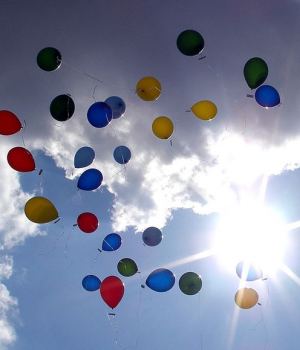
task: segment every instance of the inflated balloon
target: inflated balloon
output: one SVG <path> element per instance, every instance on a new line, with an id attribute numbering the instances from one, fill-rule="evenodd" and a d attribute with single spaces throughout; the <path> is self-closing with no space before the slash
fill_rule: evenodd
<path id="1" fill-rule="evenodd" d="M 14 147 L 8 152 L 7 156 L 7 160 L 10 166 L 15 170 L 21 172 L 27 172 L 34 171 L 35 169 L 35 162 L 33 157 L 31 153 L 26 149 L 22 147 Z"/>
<path id="2" fill-rule="evenodd" d="M 55 48 L 51 47 L 46 47 L 39 52 L 37 56 L 37 63 L 39 67 L 43 70 L 48 71 L 52 71 L 58 69 L 60 66 L 62 61 L 62 57 L 60 52 Z"/>
<path id="3" fill-rule="evenodd" d="M 258 300 L 258 294 L 254 289 L 250 288 L 242 288 L 238 290 L 235 295 L 235 302 L 239 307 L 243 309 L 247 309 L 251 308 L 257 304 Z"/>
<path id="4" fill-rule="evenodd" d="M 112 119 L 112 110 L 110 106 L 107 103 L 103 102 L 96 102 L 90 106 L 88 110 L 87 115 L 88 120 L 91 125 L 97 128 L 101 128 L 107 126 L 110 122 Z"/>
<path id="5" fill-rule="evenodd" d="M 138 81 L 138 82 L 136 86 L 136 92 L 137 94 L 142 100 L 147 101 L 153 101 L 159 98 L 159 97 L 161 93 L 161 85 L 159 81 L 156 78 L 152 77 L 145 77 Z"/>
<path id="6" fill-rule="evenodd" d="M 212 119 L 216 116 L 217 112 L 217 108 L 215 104 L 211 101 L 207 100 L 203 100 L 194 104 L 191 109 L 195 116 L 200 119 L 202 120 L 206 120 L 207 121 Z"/>
<path id="7" fill-rule="evenodd" d="M 83 278 L 82 283 L 83 288 L 88 291 L 95 291 L 99 289 L 101 284 L 101 282 L 99 278 L 97 276 L 93 275 L 88 275 Z"/>
<path id="8" fill-rule="evenodd" d="M 188 272 L 184 274 L 180 277 L 179 283 L 179 287 L 180 289 L 184 294 L 191 295 L 197 294 L 200 291 L 202 287 L 202 281 L 199 275 L 193 272 Z"/>
<path id="9" fill-rule="evenodd" d="M 177 47 L 181 53 L 188 56 L 192 56 L 197 55 L 202 52 L 202 51 L 204 47 L 204 40 L 201 34 L 198 32 L 194 30 L 186 30 L 182 32 L 178 35 L 177 42 Z"/>
<path id="10" fill-rule="evenodd" d="M 81 168 L 89 166 L 94 160 L 95 158 L 95 151 L 90 147 L 86 146 L 79 148 L 75 155 L 74 160 L 74 164 L 75 168 Z"/>
<path id="11" fill-rule="evenodd" d="M 134 260 L 133 260 L 129 258 L 124 258 L 120 260 L 117 266 L 118 272 L 122 275 L 126 277 L 128 277 L 132 276 L 136 274 L 138 270 L 138 268 Z"/>
<path id="12" fill-rule="evenodd" d="M 116 162 L 120 164 L 124 164 L 128 163 L 131 158 L 131 152 L 129 148 L 125 146 L 120 146 L 116 147 L 113 153 L 113 156 Z"/>
<path id="13" fill-rule="evenodd" d="M 31 221 L 35 223 L 41 224 L 50 222 L 58 218 L 58 214 L 57 210 L 50 200 L 46 198 L 42 197 L 34 197 L 30 199 L 29 199 L 25 205 L 24 210 L 26 217 Z"/>
<path id="14" fill-rule="evenodd" d="M 59 95 L 53 99 L 50 105 L 50 112 L 53 118 L 60 122 L 65 121 L 69 119 L 73 116 L 75 109 L 75 105 L 73 100 L 69 95 L 63 94 L 64 95 Z"/>
<path id="15" fill-rule="evenodd" d="M 13 113 L 9 111 L 5 110 L 1 110 L 0 113 L 0 134 L 3 135 L 11 135 L 17 133 L 22 127 L 22 125 L 17 116 Z"/>
<path id="16" fill-rule="evenodd" d="M 115 119 L 119 118 L 123 116 L 125 112 L 126 106 L 125 102 L 120 97 L 116 96 L 111 96 L 105 100 L 105 103 L 109 105 L 112 110 L 112 118 Z"/>
<path id="17" fill-rule="evenodd" d="M 248 85 L 251 89 L 255 89 L 263 83 L 266 79 L 268 75 L 268 67 L 265 61 L 262 59 L 258 57 L 254 57 L 254 58 L 249 59 L 246 63 L 244 67 L 244 76 L 246 81 Z"/>
<path id="18" fill-rule="evenodd" d="M 114 308 L 118 305 L 122 298 L 124 294 L 124 285 L 123 283 L 118 277 L 114 276 L 110 276 L 105 278 L 102 282 L 100 286 L 100 293 L 102 298 L 107 305 L 113 309 Z"/>
<path id="19" fill-rule="evenodd" d="M 79 215 L 77 219 L 77 224 L 81 231 L 85 232 L 86 233 L 91 233 L 95 231 L 98 227 L 98 219 L 96 215 L 92 213 L 88 212 L 84 212 Z"/>
<path id="20" fill-rule="evenodd" d="M 163 236 L 161 231 L 158 228 L 154 227 L 148 227 L 148 228 L 144 230 L 142 237 L 144 243 L 149 246 L 155 246 L 159 244 L 162 240 Z"/>
<path id="21" fill-rule="evenodd" d="M 238 263 L 236 267 L 236 272 L 239 278 L 240 278 L 247 281 L 254 281 L 258 279 L 261 279 L 263 276 L 262 270 L 257 266 L 254 264 L 242 261 Z"/>
<path id="22" fill-rule="evenodd" d="M 174 286 L 175 282 L 175 277 L 173 273 L 169 270 L 168 269 L 160 268 L 161 269 L 154 270 L 148 277 L 146 281 L 146 285 L 151 289 L 157 292 L 165 292 L 169 290 Z"/>
<path id="23" fill-rule="evenodd" d="M 155 119 L 152 124 L 152 128 L 153 134 L 157 137 L 161 139 L 167 139 L 172 135 L 174 128 L 173 123 L 171 119 L 165 116 L 160 116 Z"/>
<path id="24" fill-rule="evenodd" d="M 277 90 L 273 87 L 269 85 L 262 85 L 256 90 L 255 94 L 255 98 L 258 104 L 264 107 L 272 107 L 276 106 L 280 104 L 280 96 Z"/>
<path id="25" fill-rule="evenodd" d="M 114 251 L 120 248 L 122 241 L 120 235 L 119 235 L 115 233 L 111 233 L 104 238 L 102 245 L 102 250 L 107 251 Z"/>
<path id="26" fill-rule="evenodd" d="M 97 169 L 88 169 L 82 173 L 78 180 L 77 186 L 79 189 L 89 191 L 97 189 L 101 184 L 103 179 L 103 176 L 101 172 Z"/>

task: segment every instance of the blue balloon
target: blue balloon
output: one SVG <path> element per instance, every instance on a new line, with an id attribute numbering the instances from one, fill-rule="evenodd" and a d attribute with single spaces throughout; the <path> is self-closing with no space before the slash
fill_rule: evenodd
<path id="1" fill-rule="evenodd" d="M 120 164 L 124 164 L 128 163 L 131 158 L 131 152 L 129 148 L 125 146 L 120 146 L 116 147 L 113 153 L 113 156 L 116 162 Z"/>
<path id="2" fill-rule="evenodd" d="M 74 159 L 74 164 L 75 168 L 82 168 L 90 165 L 93 161 L 95 157 L 95 153 L 93 149 L 90 147 L 84 146 L 86 147 L 81 147 L 76 153 Z"/>
<path id="3" fill-rule="evenodd" d="M 262 85 L 256 90 L 255 94 L 255 98 L 258 104 L 264 107 L 273 107 L 279 104 L 280 104 L 280 96 L 277 90 L 273 87 L 269 85 Z"/>
<path id="4" fill-rule="evenodd" d="M 119 97 L 117 96 L 111 96 L 105 100 L 105 103 L 109 105 L 111 107 L 112 111 L 112 116 L 114 120 L 123 116 L 125 112 L 126 106 L 125 102 Z"/>
<path id="5" fill-rule="evenodd" d="M 239 278 L 240 278 L 247 281 L 254 281 L 263 277 L 263 274 L 261 269 L 257 266 L 253 264 L 246 262 L 242 261 L 238 263 L 236 267 L 236 272 Z"/>
<path id="6" fill-rule="evenodd" d="M 82 283 L 83 288 L 88 291 L 95 291 L 99 289 L 101 284 L 101 282 L 99 278 L 97 276 L 93 275 L 88 275 L 83 278 Z"/>
<path id="7" fill-rule="evenodd" d="M 149 246 L 155 246 L 159 244 L 163 238 L 162 233 L 158 228 L 154 227 L 148 227 L 148 228 L 144 230 L 142 237 L 144 243 Z"/>
<path id="8" fill-rule="evenodd" d="M 96 103 L 92 104 L 88 110 L 87 115 L 88 120 L 90 124 L 97 128 L 101 128 L 107 126 L 110 122 L 112 119 L 112 111 L 111 107 L 104 102 L 94 102 Z"/>
<path id="9" fill-rule="evenodd" d="M 120 235 L 119 235 L 115 233 L 111 233 L 104 238 L 102 245 L 102 250 L 107 251 L 114 251 L 118 249 L 121 245 L 122 241 Z"/>
<path id="10" fill-rule="evenodd" d="M 78 180 L 77 187 L 82 190 L 90 191 L 95 189 L 99 187 L 102 183 L 103 177 L 102 173 L 97 169 L 88 169 L 82 173 Z"/>
<path id="11" fill-rule="evenodd" d="M 175 282 L 175 277 L 173 273 L 170 270 L 162 268 L 153 271 L 148 277 L 146 281 L 146 285 L 151 289 L 158 292 L 165 292 L 169 290 L 174 286 Z"/>

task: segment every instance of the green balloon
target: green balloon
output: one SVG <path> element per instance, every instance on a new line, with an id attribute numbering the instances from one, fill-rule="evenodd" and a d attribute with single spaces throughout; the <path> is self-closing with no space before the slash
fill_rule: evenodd
<path id="1" fill-rule="evenodd" d="M 202 287 L 202 281 L 199 275 L 193 272 L 188 272 L 184 274 L 180 277 L 179 283 L 179 287 L 180 289 L 184 294 L 191 295 L 197 294 L 200 291 Z"/>
<path id="2" fill-rule="evenodd" d="M 186 30 L 182 32 L 178 35 L 177 42 L 177 47 L 181 53 L 188 56 L 192 56 L 197 55 L 203 50 L 204 46 L 204 40 L 200 33 L 196 31 L 192 30 Z"/>
<path id="3" fill-rule="evenodd" d="M 58 69 L 60 66 L 62 61 L 62 57 L 60 52 L 56 49 L 51 47 L 46 47 L 39 52 L 37 56 L 37 63 L 39 67 L 43 70 L 48 71 L 52 71 Z"/>
<path id="4" fill-rule="evenodd" d="M 120 260 L 117 266 L 118 272 L 123 276 L 128 277 L 132 276 L 137 273 L 138 269 L 138 268 L 136 264 L 132 259 L 128 258 L 124 258 Z"/>
<path id="5" fill-rule="evenodd" d="M 244 76 L 246 81 L 248 85 L 251 89 L 255 89 L 263 83 L 266 79 L 268 75 L 268 67 L 265 61 L 262 59 L 258 57 L 254 57 L 254 58 L 249 59 L 246 63 L 244 67 Z"/>
<path id="6" fill-rule="evenodd" d="M 65 95 L 60 95 L 54 98 L 51 103 L 50 106 L 50 112 L 53 118 L 59 121 L 65 121 L 71 118 L 75 110 L 75 106 L 74 102 L 70 96 L 63 94 Z"/>

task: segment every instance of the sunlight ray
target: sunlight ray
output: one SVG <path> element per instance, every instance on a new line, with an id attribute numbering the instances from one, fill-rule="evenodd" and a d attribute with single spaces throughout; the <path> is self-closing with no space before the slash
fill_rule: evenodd
<path id="1" fill-rule="evenodd" d="M 289 231 L 290 231 L 300 228 L 300 220 L 296 221 L 295 221 L 291 223 L 288 223 L 286 226 L 286 230 Z"/>
<path id="2" fill-rule="evenodd" d="M 300 286 L 300 277 L 290 269 L 287 265 L 283 264 L 282 263 L 280 267 L 281 271 L 282 271 L 289 277 L 299 286 Z"/>
<path id="3" fill-rule="evenodd" d="M 171 269 L 175 267 L 199 260 L 202 260 L 212 256 L 216 254 L 216 251 L 212 249 L 208 249 L 199 253 L 183 258 L 170 263 L 166 266 L 164 267 L 170 269 Z"/>

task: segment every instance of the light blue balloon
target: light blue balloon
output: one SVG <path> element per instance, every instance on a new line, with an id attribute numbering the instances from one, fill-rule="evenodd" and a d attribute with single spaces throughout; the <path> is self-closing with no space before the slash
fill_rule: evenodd
<path id="1" fill-rule="evenodd" d="M 146 285 L 151 289 L 157 292 L 165 292 L 169 290 L 174 286 L 175 282 L 175 277 L 173 273 L 169 270 L 164 268 L 160 268 L 158 269 L 153 271 L 148 277 L 146 281 Z"/>
<path id="2" fill-rule="evenodd" d="M 125 146 L 117 146 L 114 151 L 113 156 L 116 162 L 120 164 L 124 164 L 128 163 L 131 158 L 131 152 L 129 148 Z"/>
<path id="3" fill-rule="evenodd" d="M 256 265 L 251 263 L 248 263 L 244 261 L 242 261 L 238 263 L 236 267 L 236 272 L 239 278 L 248 281 L 254 281 L 258 279 L 261 279 L 263 276 L 262 270 Z"/>
<path id="4" fill-rule="evenodd" d="M 154 227 L 148 227 L 148 228 L 144 230 L 142 237 L 144 243 L 149 246 L 155 246 L 159 244 L 162 240 L 163 236 L 162 237 L 162 233 L 158 228 Z"/>
<path id="5" fill-rule="evenodd" d="M 112 115 L 113 119 L 117 119 L 123 116 L 125 112 L 126 106 L 126 105 L 122 98 L 121 98 L 117 96 L 111 96 L 105 100 L 105 103 L 109 105 L 111 107 L 112 111 Z"/>
<path id="6" fill-rule="evenodd" d="M 86 147 L 81 147 L 76 153 L 74 159 L 74 164 L 75 168 L 81 168 L 89 166 L 94 160 L 95 158 L 95 154 L 94 150 L 90 147 L 84 146 Z"/>

